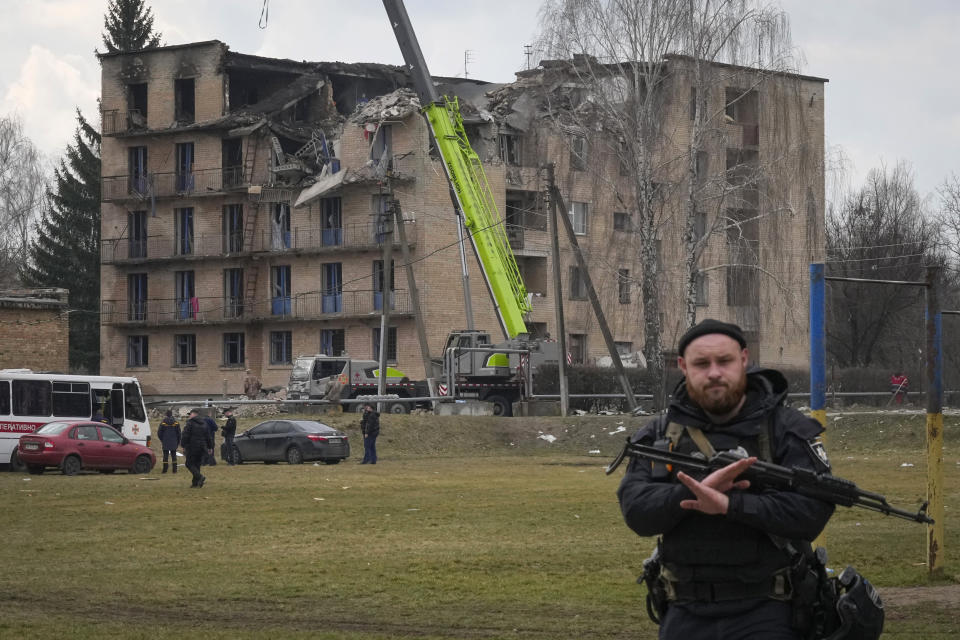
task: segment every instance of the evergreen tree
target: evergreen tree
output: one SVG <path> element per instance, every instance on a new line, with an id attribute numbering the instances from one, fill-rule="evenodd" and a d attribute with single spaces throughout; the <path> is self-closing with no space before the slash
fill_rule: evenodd
<path id="1" fill-rule="evenodd" d="M 38 224 L 29 249 L 29 260 L 22 270 L 21 277 L 27 286 L 69 288 L 69 360 L 71 370 L 96 373 L 99 369 L 100 209 L 100 147 L 101 137 L 77 109 L 78 126 L 73 143 L 67 146 L 65 156 L 54 170 L 55 186 L 48 194 L 50 205 Z"/>
<path id="2" fill-rule="evenodd" d="M 161 34 L 153 32 L 153 25 L 154 19 L 151 8 L 145 6 L 143 0 L 110 0 L 104 19 L 104 23 L 106 30 L 102 35 L 108 53 L 126 52 L 154 48 L 161 45 Z"/>

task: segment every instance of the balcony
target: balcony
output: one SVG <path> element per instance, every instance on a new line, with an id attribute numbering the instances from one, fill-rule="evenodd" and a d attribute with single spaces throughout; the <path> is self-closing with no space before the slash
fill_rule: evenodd
<path id="1" fill-rule="evenodd" d="M 297 227 L 288 232 L 263 231 L 255 233 L 250 244 L 245 243 L 242 233 L 220 234 L 196 234 L 188 240 L 169 236 L 150 236 L 144 239 L 132 239 L 124 237 L 101 240 L 101 264 L 141 263 L 148 261 L 163 261 L 219 257 L 249 253 L 266 252 L 320 253 L 340 251 L 377 250 L 382 247 L 385 235 L 378 225 L 370 223 L 358 223 L 336 228 Z M 408 243 L 413 247 L 416 239 L 415 222 L 406 221 Z M 394 245 L 399 248 L 398 235 L 394 234 Z"/>
<path id="2" fill-rule="evenodd" d="M 286 297 L 276 297 L 253 300 L 231 297 L 189 298 L 185 299 L 105 300 L 101 301 L 101 323 L 105 325 L 158 327 L 165 326 L 207 325 L 257 321 L 293 321 L 335 318 L 362 318 L 379 315 L 382 302 L 382 291 L 360 290 L 335 293 L 313 292 Z M 393 290 L 392 295 L 393 305 L 391 313 L 397 316 L 411 316 L 413 312 L 408 292 L 404 290 Z"/>
<path id="3" fill-rule="evenodd" d="M 126 133 L 136 131 L 146 131 L 146 119 L 137 109 L 126 111 L 128 110 L 113 109 L 101 111 L 101 129 L 102 135 L 108 136 Z"/>
<path id="4" fill-rule="evenodd" d="M 217 195 L 229 190 L 246 186 L 244 180 L 242 167 L 229 167 L 198 170 L 187 172 L 170 172 L 102 177 L 102 200 L 106 202 L 168 198 L 196 197 L 207 195 Z"/>

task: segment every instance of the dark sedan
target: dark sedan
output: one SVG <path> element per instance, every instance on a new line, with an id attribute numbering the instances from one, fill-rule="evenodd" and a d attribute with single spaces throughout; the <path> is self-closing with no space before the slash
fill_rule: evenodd
<path id="1" fill-rule="evenodd" d="M 50 422 L 34 433 L 21 436 L 18 448 L 18 455 L 31 474 L 42 474 L 47 467 L 59 467 L 65 475 L 75 475 L 82 469 L 95 469 L 103 473 L 111 473 L 117 469 L 125 469 L 134 474 L 150 473 L 157 459 L 152 449 L 130 441 L 115 429 L 102 423 L 80 422 Z"/>
<path id="2" fill-rule="evenodd" d="M 235 460 L 238 464 L 251 461 L 261 461 L 271 463 L 284 460 L 291 464 L 298 464 L 308 460 L 320 460 L 327 464 L 336 464 L 350 455 L 348 436 L 344 433 L 320 422 L 301 420 L 272 420 L 263 422 L 236 436 L 234 442 L 234 452 Z"/>

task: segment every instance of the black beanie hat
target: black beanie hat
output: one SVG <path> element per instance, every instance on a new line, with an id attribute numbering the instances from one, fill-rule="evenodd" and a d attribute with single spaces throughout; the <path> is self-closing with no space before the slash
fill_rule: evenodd
<path id="1" fill-rule="evenodd" d="M 706 319 L 692 327 L 682 336 L 678 344 L 678 354 L 682 357 L 687 346 L 695 339 L 708 334 L 722 334 L 730 337 L 737 341 L 742 349 L 746 347 L 746 342 L 741 328 L 734 324 L 720 321 L 713 319 Z"/>

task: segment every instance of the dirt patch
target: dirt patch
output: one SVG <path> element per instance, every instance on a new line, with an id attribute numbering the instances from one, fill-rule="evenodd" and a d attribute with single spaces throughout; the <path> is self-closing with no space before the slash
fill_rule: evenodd
<path id="1" fill-rule="evenodd" d="M 912 606 L 920 602 L 928 602 L 940 606 L 948 607 L 952 609 L 960 606 L 960 585 L 945 585 L 943 586 L 899 587 L 882 588 L 879 592 L 886 608 L 895 608 Z"/>

